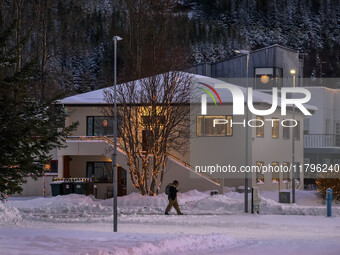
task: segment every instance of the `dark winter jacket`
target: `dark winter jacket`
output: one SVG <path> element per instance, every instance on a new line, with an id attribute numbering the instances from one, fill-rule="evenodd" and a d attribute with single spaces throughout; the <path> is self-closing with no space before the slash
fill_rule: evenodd
<path id="1" fill-rule="evenodd" d="M 177 195 L 178 190 L 177 190 L 175 186 L 170 186 L 170 194 L 168 196 L 169 200 L 171 198 L 173 200 L 175 200 Z"/>

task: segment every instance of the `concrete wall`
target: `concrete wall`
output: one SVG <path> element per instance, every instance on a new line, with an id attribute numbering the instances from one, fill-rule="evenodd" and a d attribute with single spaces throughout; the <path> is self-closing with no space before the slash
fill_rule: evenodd
<path id="1" fill-rule="evenodd" d="M 233 128 L 233 135 L 229 137 L 196 137 L 196 124 L 192 130 L 191 153 L 191 165 L 198 166 L 217 165 L 215 164 L 236 166 L 238 169 L 246 164 L 245 159 L 245 128 L 241 125 L 235 125 Z M 248 142 L 249 146 L 248 155 L 249 165 L 255 166 L 257 161 L 265 162 L 263 164 L 270 164 L 273 162 L 283 163 L 292 161 L 292 131 L 290 131 L 290 140 L 283 140 L 283 129 L 281 124 L 279 128 L 279 139 L 272 138 L 272 131 L 271 122 L 265 122 L 264 138 L 256 138 L 256 128 L 249 128 L 249 138 Z M 295 140 L 295 162 L 299 162 L 302 165 L 304 161 L 303 156 L 303 116 L 297 110 L 294 118 L 300 122 L 300 140 Z M 214 175 L 213 177 L 224 178 L 224 185 L 237 187 L 244 185 L 242 179 L 244 172 L 237 175 L 231 175 L 232 179 L 228 178 L 227 174 L 223 173 Z M 272 173 L 266 173 L 264 184 L 259 185 L 262 189 L 269 190 L 274 190 L 278 188 L 278 183 L 272 183 Z M 210 110 L 208 105 L 208 112 L 212 112 L 216 115 L 227 115 L 232 112 L 232 105 L 223 105 Z M 281 120 L 292 118 L 292 111 L 287 109 L 287 116 L 281 117 L 280 108 L 274 113 L 264 118 L 267 119 L 277 118 Z M 240 122 L 246 117 L 242 116 L 233 116 L 233 122 Z M 256 173 L 249 176 L 253 179 L 249 182 L 256 186 Z M 300 174 L 300 183 L 299 188 L 303 188 L 303 174 Z M 249 119 L 254 119 L 257 117 L 249 113 Z M 256 110 L 262 107 L 256 106 Z M 280 187 L 284 187 L 283 182 Z"/>
<path id="2" fill-rule="evenodd" d="M 23 188 L 23 192 L 20 194 L 17 193 L 10 196 L 42 196 L 44 195 L 43 190 L 43 177 L 38 178 L 37 180 L 33 180 L 32 178 L 28 177 L 26 178 L 27 182 L 21 186 Z M 57 177 L 57 175 L 51 175 L 49 174 L 45 176 L 45 192 L 46 196 L 51 196 L 51 188 L 50 183 L 52 182 L 52 178 Z"/>

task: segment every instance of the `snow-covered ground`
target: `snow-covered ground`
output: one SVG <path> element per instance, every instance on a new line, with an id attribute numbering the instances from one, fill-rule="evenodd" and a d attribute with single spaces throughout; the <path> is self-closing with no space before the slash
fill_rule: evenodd
<path id="1" fill-rule="evenodd" d="M 316 197 L 314 191 L 297 191 L 296 198 L 297 204 L 277 204 L 277 192 L 261 192 L 260 215 L 243 214 L 243 194 L 229 192 L 223 195 L 210 196 L 210 192 L 192 191 L 180 194 L 178 200 L 181 208 L 185 215 L 179 216 L 175 214 L 168 216 L 163 214 L 167 203 L 167 198 L 163 193 L 157 197 L 147 197 L 134 193 L 118 199 L 119 218 L 118 233 L 112 233 L 112 200 L 97 200 L 93 198 L 74 194 L 49 198 L 10 198 L 8 202 L 0 205 L 0 254 L 340 254 L 340 220 L 340 205 L 333 204 L 333 217 L 327 219 L 325 205 Z"/>

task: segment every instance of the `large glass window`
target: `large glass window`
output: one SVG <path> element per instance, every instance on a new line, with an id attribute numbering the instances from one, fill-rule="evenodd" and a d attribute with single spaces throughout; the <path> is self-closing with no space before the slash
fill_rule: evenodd
<path id="1" fill-rule="evenodd" d="M 279 119 L 275 118 L 272 118 L 272 138 L 278 139 L 279 137 Z"/>
<path id="2" fill-rule="evenodd" d="M 113 175 L 112 167 L 112 163 L 110 162 L 87 162 L 87 166 L 86 177 L 88 178 L 92 178 L 93 175 L 94 177 L 94 181 L 98 183 L 111 183 L 113 182 L 113 178 L 112 173 Z"/>
<path id="3" fill-rule="evenodd" d="M 256 171 L 257 169 L 256 174 L 256 183 L 259 184 L 263 184 L 264 182 L 264 175 L 262 167 L 264 163 L 262 162 L 257 161 L 256 164 L 257 168 Z"/>
<path id="4" fill-rule="evenodd" d="M 273 171 L 272 174 L 272 182 L 274 183 L 278 183 L 279 181 L 280 172 L 278 167 L 279 165 L 279 163 L 277 162 L 272 162 Z"/>
<path id="5" fill-rule="evenodd" d="M 283 162 L 282 164 L 283 168 L 282 166 L 283 178 L 283 182 L 286 183 L 290 181 L 289 162 Z"/>
<path id="6" fill-rule="evenodd" d="M 197 136 L 232 136 L 233 133 L 231 124 L 232 120 L 232 116 L 197 116 Z M 215 119 L 219 119 L 221 124 L 215 124 L 215 128 L 214 125 L 214 121 Z"/>
<path id="7" fill-rule="evenodd" d="M 256 137 L 264 137 L 264 117 L 262 116 L 257 116 L 256 119 L 257 119 L 256 123 L 257 121 L 256 126 L 257 126 L 256 129 Z"/>
<path id="8" fill-rule="evenodd" d="M 282 86 L 283 69 L 282 68 L 272 67 L 268 67 L 264 68 L 255 68 L 255 89 L 270 89 L 273 87 L 281 88 Z"/>
<path id="9" fill-rule="evenodd" d="M 92 117 L 87 117 L 87 136 L 113 136 L 113 119 L 112 117 L 102 116 L 90 116 Z M 119 137 L 120 129 L 120 120 L 118 117 L 118 135 Z"/>
<path id="10" fill-rule="evenodd" d="M 284 125 L 283 130 L 283 139 L 285 140 L 289 140 L 290 138 L 290 130 L 291 128 L 289 127 L 285 127 Z M 285 125 L 287 126 L 287 122 L 289 121 L 285 121 L 286 123 Z"/>
<path id="11" fill-rule="evenodd" d="M 297 121 L 297 124 L 294 128 L 294 139 L 296 140 L 300 140 L 300 121 Z"/>

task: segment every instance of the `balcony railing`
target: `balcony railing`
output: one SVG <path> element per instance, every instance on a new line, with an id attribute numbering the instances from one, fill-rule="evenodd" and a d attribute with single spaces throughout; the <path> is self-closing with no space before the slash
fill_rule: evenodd
<path id="1" fill-rule="evenodd" d="M 340 134 L 306 134 L 308 135 L 304 135 L 304 148 L 316 148 L 335 147 L 340 147 Z"/>

